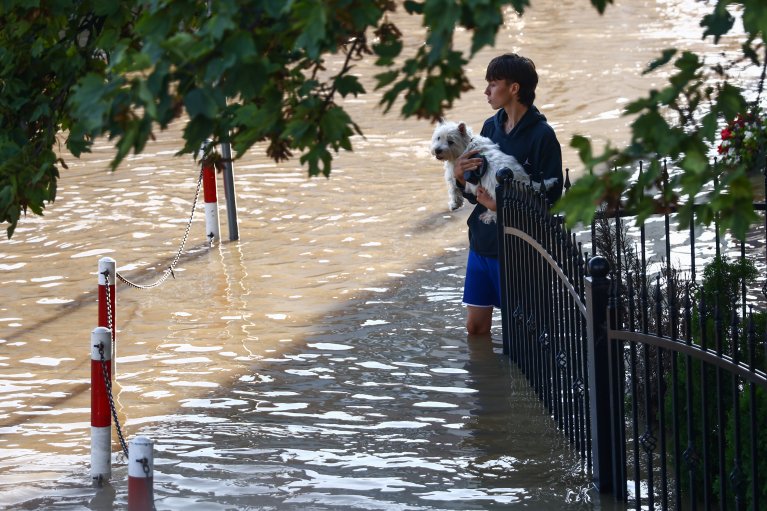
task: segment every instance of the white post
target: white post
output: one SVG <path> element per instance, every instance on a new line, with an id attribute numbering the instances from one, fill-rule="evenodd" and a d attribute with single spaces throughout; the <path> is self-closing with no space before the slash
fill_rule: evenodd
<path id="1" fill-rule="evenodd" d="M 111 381 L 111 370 L 110 366 L 111 354 L 111 337 L 109 329 L 105 327 L 97 327 L 92 332 L 90 340 L 91 362 L 91 476 L 95 484 L 111 478 L 111 411 L 106 383 L 107 378 Z M 106 379 L 103 371 L 106 370 Z"/>
<path id="2" fill-rule="evenodd" d="M 147 438 L 142 436 L 138 436 L 129 443 L 128 490 L 128 511 L 150 511 L 154 509 L 153 486 L 153 442 Z"/>
<path id="3" fill-rule="evenodd" d="M 214 164 L 203 156 L 205 147 L 210 143 L 207 140 L 203 145 L 199 153 L 201 158 L 202 172 L 203 191 L 205 206 L 206 230 L 206 234 L 211 245 L 220 241 L 220 225 L 218 211 L 216 183 L 216 173 Z"/>

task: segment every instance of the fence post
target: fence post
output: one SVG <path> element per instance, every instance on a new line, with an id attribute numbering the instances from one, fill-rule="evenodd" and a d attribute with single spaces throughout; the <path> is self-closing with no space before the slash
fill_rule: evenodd
<path id="1" fill-rule="evenodd" d="M 206 147 L 210 144 L 210 140 L 206 140 L 202 145 L 199 153 L 202 170 L 202 178 L 206 225 L 206 234 L 211 245 L 220 241 L 220 226 L 218 209 L 215 166 L 212 160 L 204 155 Z"/>
<path id="2" fill-rule="evenodd" d="M 111 413 L 106 380 L 111 380 L 111 370 L 110 366 L 111 354 L 111 337 L 109 328 L 99 326 L 92 331 L 90 339 L 91 365 L 91 477 L 96 485 L 109 479 L 111 475 Z"/>
<path id="3" fill-rule="evenodd" d="M 226 203 L 229 232 L 229 241 L 239 240 L 239 235 L 236 205 L 236 197 L 234 179 L 234 173 L 230 142 L 221 142 L 221 148 L 222 156 L 224 163 L 224 168 L 223 172 L 225 197 Z"/>
<path id="4" fill-rule="evenodd" d="M 507 180 L 507 176 L 501 174 L 497 176 L 498 182 L 496 189 L 496 207 L 497 217 L 496 217 L 499 253 L 499 263 L 501 294 L 501 308 L 503 351 L 506 356 L 510 355 L 510 332 L 511 316 L 509 308 L 508 287 L 506 276 L 506 271 L 507 262 L 505 229 L 506 225 L 506 214 L 508 206 L 505 191 Z"/>
<path id="5" fill-rule="evenodd" d="M 587 308 L 587 356 L 589 385 L 592 469 L 594 482 L 599 492 L 611 492 L 615 486 L 613 479 L 612 435 L 611 426 L 613 413 L 610 394 L 610 356 L 607 336 L 608 316 L 608 300 L 611 281 L 608 276 L 609 270 L 609 263 L 603 256 L 590 258 L 588 265 L 591 275 L 585 278 L 585 297 Z"/>
<path id="6" fill-rule="evenodd" d="M 129 445 L 128 488 L 128 511 L 152 511 L 154 508 L 153 485 L 153 442 L 147 438 L 142 436 L 138 436 L 131 441 Z"/>

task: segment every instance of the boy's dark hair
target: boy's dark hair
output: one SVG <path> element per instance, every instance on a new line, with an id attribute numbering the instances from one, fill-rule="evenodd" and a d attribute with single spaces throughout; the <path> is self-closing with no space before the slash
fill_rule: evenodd
<path id="1" fill-rule="evenodd" d="M 535 91 L 538 81 L 538 76 L 534 64 L 532 60 L 514 53 L 509 53 L 493 58 L 488 65 L 486 73 L 486 81 L 495 81 L 504 80 L 508 83 L 518 83 L 520 87 L 519 92 L 519 101 L 523 104 L 529 107 L 533 104 L 535 97 Z"/>

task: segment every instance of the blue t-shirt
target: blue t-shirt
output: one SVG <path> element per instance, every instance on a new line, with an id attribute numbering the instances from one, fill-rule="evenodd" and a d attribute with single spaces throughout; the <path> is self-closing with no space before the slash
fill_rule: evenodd
<path id="1" fill-rule="evenodd" d="M 543 179 L 557 178 L 557 184 L 548 189 L 548 199 L 552 204 L 561 196 L 563 183 L 561 147 L 552 128 L 535 106 L 531 106 L 511 131 L 507 134 L 504 127 L 507 117 L 505 110 L 501 109 L 492 117 L 486 120 L 480 134 L 489 138 L 499 145 L 502 151 L 515 157 L 534 181 L 539 182 Z M 485 224 L 478 217 L 487 209 L 477 202 L 475 195 L 464 192 L 464 196 L 472 203 L 476 205 L 468 219 L 470 249 L 481 256 L 498 258 L 498 227 L 495 223 Z"/>

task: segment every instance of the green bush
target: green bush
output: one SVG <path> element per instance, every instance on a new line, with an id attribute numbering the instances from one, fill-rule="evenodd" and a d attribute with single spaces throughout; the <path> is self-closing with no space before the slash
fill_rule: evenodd
<path id="1" fill-rule="evenodd" d="M 677 422 L 679 426 L 679 451 L 682 457 L 674 461 L 679 464 L 681 471 L 680 487 L 683 494 L 689 496 L 691 484 L 689 465 L 686 458 L 693 452 L 696 456 L 692 485 L 702 493 L 704 486 L 704 471 L 708 472 L 709 490 L 715 499 L 720 499 L 721 478 L 719 473 L 720 457 L 719 448 L 721 441 L 725 447 L 725 473 L 726 509 L 734 508 L 735 489 L 731 477 L 735 463 L 735 404 L 730 373 L 724 370 L 720 388 L 717 387 L 717 372 L 714 367 L 706 365 L 706 383 L 704 389 L 701 376 L 704 368 L 700 360 L 691 357 L 690 364 L 685 355 L 677 355 Z M 734 357 L 736 348 L 738 359 L 744 363 L 749 364 L 752 350 L 756 367 L 764 369 L 764 348 L 760 341 L 765 336 L 767 317 L 764 313 L 755 313 L 746 318 L 740 318 L 742 285 L 751 286 L 759 273 L 750 261 L 742 260 L 730 263 L 725 257 L 716 257 L 704 270 L 702 283 L 695 293 L 694 303 L 699 306 L 702 300 L 706 305 L 701 319 L 701 310 L 697 306 L 691 316 L 692 342 L 700 347 L 705 338 L 707 349 L 714 350 L 721 349 L 723 354 Z M 751 508 L 753 491 L 751 445 L 751 406 L 750 387 L 741 381 L 738 387 L 737 398 L 739 403 L 741 460 L 740 466 L 742 495 L 747 506 Z M 757 392 L 755 413 L 757 428 L 757 452 L 762 454 L 767 446 L 767 395 L 761 387 Z M 767 458 L 762 457 L 757 468 L 761 485 L 758 491 L 761 503 L 767 503 Z M 668 429 L 666 434 L 672 434 L 673 405 L 671 392 L 667 391 L 664 395 Z M 690 410 L 692 423 L 688 425 L 687 378 L 688 370 L 691 375 L 692 406 Z M 672 389 L 672 373 L 667 373 L 665 377 L 666 389 Z M 704 441 L 708 449 L 708 463 L 703 465 Z M 721 402 L 723 421 L 719 418 L 717 402 Z M 708 401 L 705 409 L 701 406 L 704 393 Z"/>

